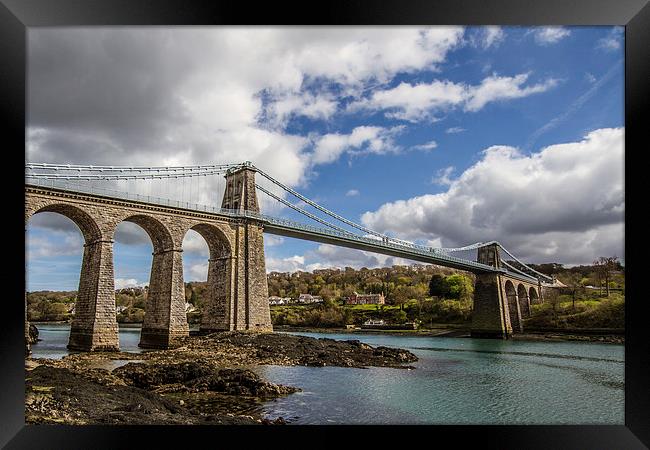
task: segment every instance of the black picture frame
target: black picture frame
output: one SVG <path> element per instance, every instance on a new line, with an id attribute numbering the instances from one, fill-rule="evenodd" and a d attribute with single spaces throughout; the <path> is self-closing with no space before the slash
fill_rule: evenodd
<path id="1" fill-rule="evenodd" d="M 26 81 L 26 36 L 28 27 L 86 25 L 254 25 L 258 24 L 299 25 L 625 25 L 625 153 L 627 206 L 625 214 L 626 305 L 625 382 L 625 426 L 428 426 L 406 427 L 383 426 L 287 427 L 47 426 L 27 426 L 24 422 L 24 304 L 20 299 L 24 293 L 24 248 L 14 236 L 25 235 L 19 221 L 24 205 L 23 175 L 20 158 L 4 166 L 4 187 L 6 212 L 3 227 L 10 250 L 5 250 L 5 274 L 11 288 L 3 306 L 4 320 L 0 330 L 0 346 L 2 354 L 0 444 L 9 448 L 134 448 L 141 445 L 151 448 L 201 445 L 199 439 L 211 446 L 249 445 L 252 438 L 281 445 L 346 444 L 356 435 L 368 446 L 376 445 L 391 437 L 403 440 L 405 445 L 439 444 L 447 440 L 457 447 L 476 439 L 472 447 L 548 449 L 572 448 L 589 449 L 633 449 L 650 447 L 650 387 L 650 340 L 645 334 L 647 308 L 640 294 L 642 280 L 639 267 L 642 237 L 631 226 L 641 219 L 643 202 L 633 199 L 643 195 L 643 176 L 633 176 L 634 170 L 643 170 L 640 160 L 648 145 L 641 145 L 647 121 L 647 104 L 650 97 L 650 6 L 647 0 L 557 0 L 547 1 L 515 0 L 361 1 L 330 1 L 322 4 L 265 2 L 253 5 L 235 1 L 131 0 L 0 0 L 0 91 L 5 157 L 18 155 L 25 145 Z"/>

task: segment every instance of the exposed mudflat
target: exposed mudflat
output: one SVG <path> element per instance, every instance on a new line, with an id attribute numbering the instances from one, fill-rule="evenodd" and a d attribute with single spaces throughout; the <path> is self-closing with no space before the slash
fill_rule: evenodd
<path id="1" fill-rule="evenodd" d="M 282 417 L 273 422 L 260 417 L 257 408 L 262 402 L 298 391 L 295 387 L 272 384 L 262 379 L 247 367 L 266 364 L 279 365 L 335 366 L 362 368 L 372 366 L 407 368 L 407 363 L 417 361 L 417 357 L 406 350 L 386 347 L 373 347 L 358 341 L 339 341 L 275 333 L 225 332 L 202 336 L 193 336 L 183 339 L 179 348 L 171 350 L 142 352 L 137 354 L 121 352 L 101 353 L 75 353 L 60 360 L 26 359 L 26 423 L 105 424 L 284 424 Z"/>

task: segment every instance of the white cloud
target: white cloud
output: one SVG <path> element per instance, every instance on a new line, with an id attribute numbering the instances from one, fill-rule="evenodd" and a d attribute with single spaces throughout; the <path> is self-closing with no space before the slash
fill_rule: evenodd
<path id="1" fill-rule="evenodd" d="M 436 141 L 432 140 L 423 144 L 416 145 L 410 148 L 417 150 L 422 150 L 427 151 L 432 150 L 438 147 L 438 145 Z"/>
<path id="2" fill-rule="evenodd" d="M 472 46 L 487 49 L 493 46 L 498 47 L 505 38 L 505 33 L 501 27 L 497 26 L 485 26 L 479 28 L 476 32 L 471 35 L 469 41 Z"/>
<path id="3" fill-rule="evenodd" d="M 360 109 L 379 110 L 389 110 L 384 114 L 388 117 L 414 122 L 431 119 L 431 112 L 448 108 L 463 102 L 465 95 L 465 86 L 448 81 L 440 81 L 436 80 L 430 83 L 411 84 L 403 82 L 391 89 L 374 91 L 370 98 L 362 100 L 349 106 L 348 111 L 355 111 Z"/>
<path id="4" fill-rule="evenodd" d="M 127 279 L 121 278 L 115 278 L 114 284 L 115 290 L 122 289 L 133 287 L 141 287 L 146 285 L 148 283 L 139 282 L 138 280 L 131 278 Z"/>
<path id="5" fill-rule="evenodd" d="M 448 186 L 452 184 L 451 175 L 454 171 L 456 167 L 450 166 L 443 169 L 438 170 L 436 174 L 431 181 L 432 183 L 444 186 Z"/>
<path id="6" fill-rule="evenodd" d="M 397 133 L 401 131 L 400 127 L 387 128 L 372 126 L 361 126 L 353 129 L 350 134 L 341 134 L 335 133 L 323 135 L 317 139 L 311 159 L 313 164 L 324 164 L 332 162 L 338 159 L 343 153 L 347 152 L 355 154 L 368 153 L 381 154 L 400 151 L 393 141 L 393 136 Z"/>
<path id="7" fill-rule="evenodd" d="M 483 108 L 487 103 L 525 97 L 534 94 L 543 92 L 556 86 L 558 81 L 554 79 L 548 79 L 541 83 L 524 86 L 530 75 L 529 73 L 523 73 L 512 77 L 492 75 L 482 80 L 479 85 L 471 86 L 460 83 L 435 80 L 430 83 L 411 84 L 403 82 L 391 89 L 375 91 L 369 98 L 350 104 L 347 111 L 355 111 L 360 109 L 375 110 L 385 110 L 386 117 L 415 122 L 426 120 L 437 120 L 432 116 L 437 112 L 446 111 L 464 104 L 464 110 L 474 112 Z"/>
<path id="8" fill-rule="evenodd" d="M 522 87 L 530 75 L 525 73 L 510 77 L 499 77 L 496 74 L 484 79 L 479 86 L 471 87 L 468 91 L 468 100 L 464 108 L 469 111 L 477 111 L 481 109 L 489 102 L 525 97 L 537 93 L 543 92 L 557 85 L 557 80 L 553 79 L 549 79 L 541 83 Z"/>
<path id="9" fill-rule="evenodd" d="M 182 242 L 182 246 L 184 253 L 198 255 L 202 256 L 209 257 L 209 248 L 207 243 L 205 239 L 197 232 L 193 230 L 188 230 Z"/>
<path id="10" fill-rule="evenodd" d="M 337 111 L 338 102 L 332 96 L 328 95 L 317 96 L 307 92 L 306 93 L 285 95 L 269 103 L 265 110 L 266 115 L 265 120 L 271 125 L 276 128 L 282 128 L 286 127 L 288 120 L 293 116 L 304 116 L 312 119 L 327 120 Z"/>
<path id="11" fill-rule="evenodd" d="M 460 133 L 465 131 L 467 130 L 461 127 L 450 127 L 445 130 L 445 133 L 449 134 L 453 134 Z"/>
<path id="12" fill-rule="evenodd" d="M 540 45 L 544 46 L 554 44 L 567 37 L 571 34 L 570 30 L 563 27 L 545 27 L 532 31 L 535 41 Z"/>
<path id="13" fill-rule="evenodd" d="M 50 258 L 64 256 L 77 255 L 82 256 L 84 241 L 81 233 L 75 232 L 50 231 L 47 235 L 41 236 L 33 236 L 28 232 L 26 236 L 26 248 L 27 252 L 26 256 L 28 260 L 39 258 Z"/>
<path id="14" fill-rule="evenodd" d="M 264 235 L 264 242 L 265 246 L 269 247 L 276 246 L 280 245 L 286 241 L 283 237 L 269 234 L 265 234 L 267 235 Z"/>
<path id="15" fill-rule="evenodd" d="M 609 52 L 618 50 L 622 47 L 623 43 L 623 29 L 619 27 L 614 27 L 609 33 L 606 37 L 602 38 L 597 41 L 596 48 Z"/>
<path id="16" fill-rule="evenodd" d="M 305 270 L 305 259 L 303 256 L 295 255 L 294 256 L 285 258 L 280 258 L 266 257 L 266 272 L 272 272 L 276 271 L 279 272 L 294 272 L 300 270 Z"/>
<path id="17" fill-rule="evenodd" d="M 346 197 L 359 196 L 360 194 L 360 192 L 356 189 L 351 189 L 347 191 L 345 195 Z"/>
<path id="18" fill-rule="evenodd" d="M 208 266 L 209 266 L 208 262 L 204 262 L 200 263 L 197 263 L 189 265 L 189 270 L 186 271 L 185 276 L 185 281 L 206 281 L 208 273 Z"/>
<path id="19" fill-rule="evenodd" d="M 500 241 L 516 255 L 532 262 L 554 261 L 569 264 L 590 263 L 595 257 L 605 254 L 623 255 L 623 218 L 624 210 L 623 157 L 624 129 L 596 129 L 580 141 L 549 146 L 534 154 L 524 155 L 516 148 L 504 146 L 492 146 L 484 151 L 482 159 L 451 182 L 447 191 L 439 194 L 421 196 L 385 204 L 375 211 L 363 214 L 362 221 L 366 226 L 380 232 L 393 232 L 405 239 L 440 239 L 445 247 L 495 239 Z"/>

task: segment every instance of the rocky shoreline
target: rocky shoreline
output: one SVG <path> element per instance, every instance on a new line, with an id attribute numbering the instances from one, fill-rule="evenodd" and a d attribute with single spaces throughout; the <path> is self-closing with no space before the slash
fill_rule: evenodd
<path id="1" fill-rule="evenodd" d="M 261 417 L 260 407 L 264 401 L 297 392 L 299 388 L 273 384 L 261 379 L 250 367 L 260 365 L 296 365 L 317 366 L 414 368 L 407 363 L 418 361 L 417 357 L 406 350 L 386 347 L 373 347 L 355 340 L 339 341 L 276 333 L 225 332 L 202 336 L 191 336 L 183 339 L 178 348 L 164 351 L 93 353 L 75 353 L 58 360 L 26 358 L 26 423 L 105 424 L 284 424 L 283 417 L 272 421 Z"/>

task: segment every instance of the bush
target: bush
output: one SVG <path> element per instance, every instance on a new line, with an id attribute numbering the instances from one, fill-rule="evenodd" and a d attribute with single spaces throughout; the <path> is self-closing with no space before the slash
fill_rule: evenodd
<path id="1" fill-rule="evenodd" d="M 142 323 L 144 319 L 144 313 L 145 313 L 144 309 L 134 307 L 130 307 L 125 310 L 121 313 L 117 315 L 117 321 L 120 323 Z"/>
<path id="2" fill-rule="evenodd" d="M 273 325 L 286 325 L 298 327 L 322 327 L 326 328 L 341 327 L 353 323 L 353 315 L 351 311 L 334 303 L 328 303 L 322 305 L 302 307 L 286 308 L 271 311 L 272 321 Z"/>

